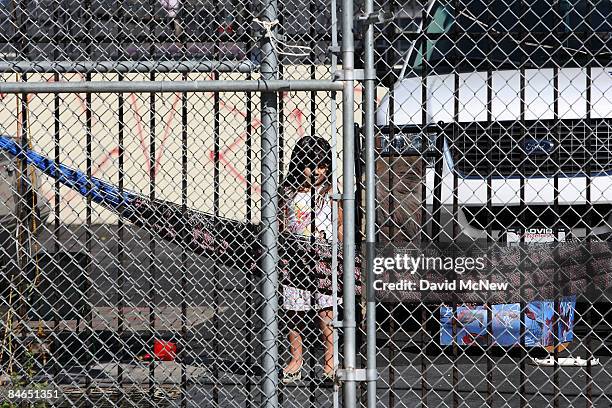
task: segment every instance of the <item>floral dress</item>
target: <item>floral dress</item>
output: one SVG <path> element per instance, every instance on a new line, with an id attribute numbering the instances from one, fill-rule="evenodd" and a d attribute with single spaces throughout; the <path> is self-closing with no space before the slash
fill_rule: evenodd
<path id="1" fill-rule="evenodd" d="M 318 188 L 315 192 L 315 211 L 312 210 L 311 191 L 299 191 L 290 195 L 288 200 L 285 204 L 286 228 L 288 232 L 306 237 L 312 237 L 312 216 L 314 212 L 315 237 L 330 240 L 333 232 L 331 198 L 328 192 L 323 192 Z M 283 285 L 283 307 L 288 310 L 299 311 L 306 311 L 312 308 L 319 310 L 332 307 L 334 303 L 333 296 L 329 294 L 324 294 L 317 291 L 312 292 L 304 289 L 300 289 L 290 285 Z M 340 297 L 337 303 L 341 303 Z"/>

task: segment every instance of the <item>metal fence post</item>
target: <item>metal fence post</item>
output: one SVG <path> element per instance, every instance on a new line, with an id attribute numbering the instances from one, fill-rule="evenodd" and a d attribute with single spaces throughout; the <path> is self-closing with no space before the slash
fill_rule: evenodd
<path id="1" fill-rule="evenodd" d="M 356 361 L 355 281 L 354 277 L 355 259 L 355 222 L 354 135 L 354 52 L 353 29 L 353 0 L 343 0 L 342 7 L 342 47 L 344 83 L 342 108 L 343 112 L 343 214 L 343 270 L 344 334 L 344 368 L 347 374 L 355 372 Z M 356 380 L 354 375 L 348 375 L 344 384 L 344 407 L 356 407 Z"/>
<path id="2" fill-rule="evenodd" d="M 278 282 L 277 266 L 278 262 L 278 224 L 277 220 L 278 200 L 277 194 L 278 188 L 278 122 L 277 95 L 273 92 L 264 92 L 261 96 L 261 115 L 262 133 L 261 146 L 262 162 L 261 186 L 262 222 L 262 236 L 263 258 L 261 263 L 263 272 L 262 294 L 264 303 L 262 316 L 264 325 L 262 333 L 263 360 L 262 407 L 268 407 L 273 408 L 278 406 L 278 386 L 279 382 L 277 370 L 278 362 L 278 350 L 277 341 L 279 333 L 277 320 L 278 310 L 277 288 Z M 261 40 L 262 59 L 261 66 L 261 75 L 264 80 L 277 79 L 278 61 L 272 37 L 264 36 Z M 276 0 L 266 0 L 263 6 L 262 15 L 262 20 L 268 22 L 276 21 L 278 8 Z"/>
<path id="3" fill-rule="evenodd" d="M 366 331 L 367 365 L 366 377 L 367 383 L 367 407 L 372 408 L 376 407 L 377 387 L 376 376 L 371 374 L 376 372 L 377 367 L 376 360 L 376 306 L 374 290 L 371 284 L 373 277 L 373 261 L 376 237 L 375 210 L 375 148 L 374 131 L 375 109 L 374 103 L 375 99 L 375 80 L 376 75 L 374 67 L 374 27 L 372 22 L 368 21 L 364 42 L 364 99 L 365 121 L 364 127 L 365 143 L 365 183 L 366 251 L 366 276 L 367 288 L 366 297 L 367 301 L 366 308 Z M 365 0 L 365 15 L 373 14 L 373 0 Z"/>

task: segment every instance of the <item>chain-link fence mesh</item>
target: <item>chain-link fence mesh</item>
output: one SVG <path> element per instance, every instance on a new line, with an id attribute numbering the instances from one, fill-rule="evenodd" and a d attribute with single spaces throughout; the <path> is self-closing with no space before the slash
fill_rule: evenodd
<path id="1" fill-rule="evenodd" d="M 309 167 L 296 143 L 311 134 L 326 140 L 328 155 L 325 197 L 331 196 L 331 179 L 338 179 L 337 158 L 341 151 L 341 124 L 336 122 L 337 98 L 323 87 L 309 91 L 283 86 L 267 96 L 258 89 L 234 87 L 233 92 L 205 91 L 186 92 L 129 91 L 130 84 L 211 83 L 215 81 L 288 80 L 331 80 L 336 62 L 337 29 L 330 2 L 212 2 L 174 0 L 143 2 L 17 1 L 1 2 L 0 66 L 3 84 L 88 84 L 123 87 L 123 91 L 56 93 L 7 92 L 0 94 L 2 162 L 2 241 L 0 400 L 9 406 L 25 403 L 71 406 L 259 406 L 265 399 L 266 355 L 273 349 L 261 335 L 267 328 L 266 309 L 273 301 L 263 287 L 269 273 L 262 264 L 268 250 L 262 243 L 266 182 L 280 175 L 275 183 L 287 187 L 292 164 Z M 292 321 L 282 302 L 283 289 L 278 285 L 281 307 L 274 309 L 278 323 L 276 369 L 291 372 L 289 331 L 301 330 L 303 341 L 304 378 L 281 389 L 280 399 L 299 405 L 333 405 L 334 387 L 321 373 L 332 372 L 338 361 L 323 358 L 335 348 L 330 325 L 319 327 L 316 310 L 298 312 Z M 293 212 L 293 223 L 284 225 L 281 211 L 281 263 L 290 257 L 284 249 L 297 239 L 310 248 L 308 228 L 301 230 L 310 200 Z M 261 151 L 270 126 L 277 127 L 276 149 Z M 305 264 L 290 265 L 287 274 L 319 259 L 307 248 L 300 256 Z M 292 192 L 302 191 L 308 180 L 293 180 Z M 262 107 L 280 112 L 267 122 Z M 265 167 L 277 152 L 278 169 Z M 311 284 L 300 283 L 302 290 L 311 290 Z M 261 171 L 272 171 L 267 179 Z"/>
<path id="2" fill-rule="evenodd" d="M 612 6 L 609 1 L 490 1 L 373 2 L 267 1 L 261 2 L 0 0 L 0 171 L 2 271 L 0 286 L 0 394 L 2 403 L 77 406 L 352 406 L 352 386 L 359 381 L 357 402 L 365 406 L 610 406 L 610 253 L 610 154 Z M 357 284 L 355 290 L 344 290 L 343 273 Z M 387 267 L 382 255 L 406 262 Z M 353 239 L 361 253 L 352 258 Z M 353 314 L 358 330 L 352 337 Z"/>
<path id="3" fill-rule="evenodd" d="M 419 269 L 404 266 L 380 267 L 376 307 L 375 334 L 378 369 L 377 398 L 380 406 L 610 406 L 610 321 L 609 260 L 610 207 L 609 148 L 611 103 L 610 58 L 611 4 L 603 1 L 459 1 L 421 3 L 378 2 L 362 17 L 373 22 L 375 83 L 387 92 L 377 101 L 375 183 L 376 205 L 376 237 L 379 246 L 401 246 L 390 254 L 408 254 L 424 262 Z M 508 290 L 464 286 L 469 279 L 509 284 Z M 404 279 L 416 286 L 382 287 L 383 283 L 400 283 Z M 465 259 L 484 257 L 483 269 Z M 435 259 L 455 261 L 446 267 L 435 263 Z"/>

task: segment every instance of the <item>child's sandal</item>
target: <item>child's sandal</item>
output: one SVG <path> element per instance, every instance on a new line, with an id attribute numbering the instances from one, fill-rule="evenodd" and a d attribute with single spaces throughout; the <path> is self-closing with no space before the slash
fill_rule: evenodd
<path id="1" fill-rule="evenodd" d="M 283 369 L 282 374 L 282 383 L 285 384 L 290 384 L 301 380 L 302 376 L 301 371 L 302 371 L 303 361 L 302 363 L 296 371 L 291 373 L 285 372 Z"/>
<path id="2" fill-rule="evenodd" d="M 301 370 L 294 373 L 289 373 L 283 372 L 283 376 L 282 380 L 283 384 L 290 384 L 301 380 Z"/>

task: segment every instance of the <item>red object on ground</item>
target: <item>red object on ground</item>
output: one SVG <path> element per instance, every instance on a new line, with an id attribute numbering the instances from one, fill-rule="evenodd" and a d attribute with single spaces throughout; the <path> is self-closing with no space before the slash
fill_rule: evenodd
<path id="1" fill-rule="evenodd" d="M 177 350 L 177 346 L 174 342 L 155 339 L 154 344 L 154 348 L 153 353 L 156 360 L 167 361 L 174 361 L 176 357 Z"/>

